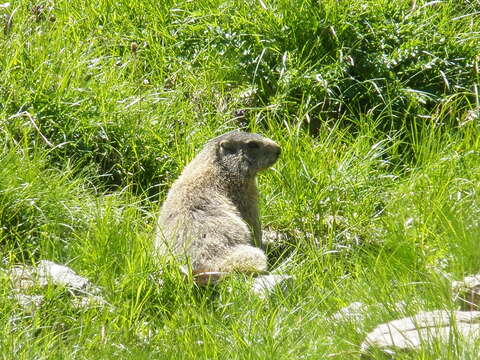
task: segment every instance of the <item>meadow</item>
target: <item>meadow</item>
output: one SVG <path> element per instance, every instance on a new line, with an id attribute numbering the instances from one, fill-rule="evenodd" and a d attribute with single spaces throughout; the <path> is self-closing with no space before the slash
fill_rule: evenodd
<path id="1" fill-rule="evenodd" d="M 47 259 L 67 265 L 96 284 L 110 305 L 79 309 L 71 305 L 62 289 L 50 288 L 43 304 L 32 313 L 25 312 L 11 296 L 8 278 L 0 276 L 0 359 L 359 359 L 359 344 L 377 324 L 426 310 L 458 308 L 451 298 L 450 281 L 480 272 L 480 3 L 476 0 L 321 0 L 154 0 L 45 1 L 21 0 L 0 5 L 0 269 Z M 160 268 L 151 257 L 153 233 L 158 210 L 172 182 L 208 139 L 236 128 L 268 135 L 282 146 L 282 156 L 273 168 L 259 175 L 263 229 L 282 234 L 282 243 L 269 252 L 270 269 L 293 276 L 295 286 L 287 293 L 278 292 L 265 299 L 252 296 L 246 277 L 232 277 L 214 289 L 200 289 L 184 281 L 177 268 L 164 265 L 162 287 L 156 279 Z M 478 359 L 480 344 L 459 340 L 443 345 L 427 346 L 415 354 L 399 354 L 400 359 Z M 334 320 L 331 315 L 356 300 L 374 306 L 362 322 Z"/>

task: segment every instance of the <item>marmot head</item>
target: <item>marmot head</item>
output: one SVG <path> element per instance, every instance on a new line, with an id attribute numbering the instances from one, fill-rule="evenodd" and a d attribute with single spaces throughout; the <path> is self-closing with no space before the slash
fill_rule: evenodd
<path id="1" fill-rule="evenodd" d="M 213 147 L 216 153 L 215 162 L 222 170 L 222 172 L 230 174 L 234 176 L 247 179 L 255 176 L 257 172 L 266 169 L 275 163 L 281 153 L 281 149 L 274 141 L 257 134 L 238 131 L 233 131 L 213 139 L 208 142 L 209 146 Z"/>

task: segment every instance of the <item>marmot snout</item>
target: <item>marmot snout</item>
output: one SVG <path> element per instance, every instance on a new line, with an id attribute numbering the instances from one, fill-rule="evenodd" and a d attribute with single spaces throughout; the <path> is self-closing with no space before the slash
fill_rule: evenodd
<path id="1" fill-rule="evenodd" d="M 276 162 L 281 152 L 280 147 L 273 141 L 260 135 L 238 131 L 234 131 L 215 138 L 207 142 L 201 152 L 187 165 L 178 179 L 174 182 L 160 211 L 155 242 L 155 248 L 157 256 L 173 255 L 190 264 L 193 272 L 229 272 L 236 271 L 252 273 L 267 271 L 267 258 L 259 247 L 261 243 L 261 229 L 258 208 L 258 194 L 254 177 L 258 172 L 266 169 Z"/>

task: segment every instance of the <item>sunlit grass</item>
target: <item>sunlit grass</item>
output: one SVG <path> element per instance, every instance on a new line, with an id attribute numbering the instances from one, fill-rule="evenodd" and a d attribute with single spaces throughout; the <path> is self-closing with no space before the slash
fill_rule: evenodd
<path id="1" fill-rule="evenodd" d="M 479 35 L 478 6 L 474 1 L 321 1 L 199 1 L 13 2 L 0 8 L 0 19 L 14 19 L 5 25 L 0 44 L 0 225 L 1 267 L 47 259 L 68 265 L 100 287 L 109 307 L 81 311 L 70 306 L 61 289 L 47 289 L 46 302 L 36 311 L 28 314 L 11 298 L 9 281 L 0 276 L 0 346 L 2 358 L 232 359 L 359 358 L 359 344 L 377 324 L 425 310 L 454 309 L 447 281 L 480 271 L 479 225 L 480 158 L 478 72 Z M 247 278 L 233 277 L 215 289 L 199 289 L 186 282 L 176 267 L 166 263 L 160 266 L 151 255 L 151 241 L 158 208 L 172 182 L 206 140 L 237 127 L 262 133 L 282 145 L 282 157 L 273 169 L 259 175 L 263 227 L 282 233 L 284 242 L 269 253 L 272 269 L 294 277 L 293 290 L 262 299 L 250 294 Z M 412 358 L 431 359 L 476 358 L 479 348 L 461 341 L 448 347 L 432 346 Z M 372 306 L 363 322 L 332 320 L 331 315 L 356 300 Z"/>

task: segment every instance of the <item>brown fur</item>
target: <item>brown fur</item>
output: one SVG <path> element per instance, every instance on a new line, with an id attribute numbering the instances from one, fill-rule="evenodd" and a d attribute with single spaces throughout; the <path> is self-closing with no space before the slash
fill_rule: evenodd
<path id="1" fill-rule="evenodd" d="M 155 249 L 158 256 L 173 255 L 190 264 L 193 273 L 206 272 L 232 272 L 236 271 L 252 273 L 267 271 L 267 258 L 259 247 L 261 243 L 261 228 L 258 207 L 258 196 L 255 177 L 257 173 L 273 165 L 280 155 L 280 147 L 273 141 L 257 134 L 234 131 L 215 138 L 206 143 L 201 152 L 187 165 L 178 179 L 174 182 L 160 211 L 155 242 Z"/>

